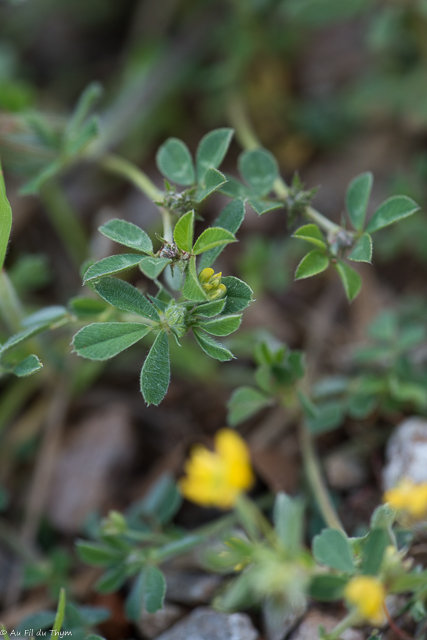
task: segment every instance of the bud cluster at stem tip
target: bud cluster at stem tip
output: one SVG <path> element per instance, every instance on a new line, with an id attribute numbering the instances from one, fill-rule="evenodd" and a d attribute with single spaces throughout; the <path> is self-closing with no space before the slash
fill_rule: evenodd
<path id="1" fill-rule="evenodd" d="M 206 293 L 210 300 L 214 300 L 218 299 L 222 297 L 226 294 L 226 288 L 224 284 L 221 284 L 221 280 L 222 272 L 217 273 L 215 274 L 213 268 L 204 268 L 199 275 L 199 280 L 205 293 Z"/>

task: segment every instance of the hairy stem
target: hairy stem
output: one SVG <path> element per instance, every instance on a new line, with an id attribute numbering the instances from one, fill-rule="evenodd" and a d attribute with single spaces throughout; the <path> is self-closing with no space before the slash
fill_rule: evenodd
<path id="1" fill-rule="evenodd" d="M 262 146 L 255 132 L 242 102 L 240 98 L 235 94 L 229 99 L 228 111 L 229 119 L 235 130 L 237 139 L 244 150 L 253 150 Z M 341 227 L 334 223 L 312 207 L 309 206 L 304 209 L 304 215 L 324 229 L 327 233 L 331 233 L 339 231 Z M 279 199 L 287 200 L 289 194 L 289 189 L 284 180 L 279 176 L 273 185 L 273 189 Z"/>
<path id="2" fill-rule="evenodd" d="M 120 176 L 124 177 L 128 180 L 149 198 L 156 203 L 163 201 L 163 194 L 154 184 L 146 174 L 132 163 L 123 158 L 114 154 L 108 154 L 101 160 L 100 165 L 106 170 Z M 173 242 L 172 222 L 170 214 L 166 208 L 159 206 L 160 211 L 163 223 L 163 238 L 169 242 Z"/>
<path id="3" fill-rule="evenodd" d="M 337 624 L 335 628 L 325 636 L 325 640 L 337 640 L 341 637 L 342 633 L 355 624 L 359 621 L 359 617 L 357 613 L 353 611 L 348 614 L 341 622 Z"/>
<path id="4" fill-rule="evenodd" d="M 311 434 L 301 419 L 299 427 L 301 449 L 306 476 L 322 515 L 328 527 L 345 532 L 335 508 L 332 502 L 321 471 L 319 461 L 316 454 Z"/>

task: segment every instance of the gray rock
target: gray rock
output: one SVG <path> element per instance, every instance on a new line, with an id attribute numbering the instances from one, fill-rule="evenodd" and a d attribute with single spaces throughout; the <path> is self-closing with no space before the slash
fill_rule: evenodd
<path id="1" fill-rule="evenodd" d="M 406 477 L 417 483 L 427 482 L 427 420 L 417 417 L 413 417 L 406 420 L 397 426 L 388 442 L 386 450 L 386 464 L 383 470 L 383 485 L 385 490 L 391 488 L 396 485 L 401 478 Z"/>
<path id="2" fill-rule="evenodd" d="M 153 639 L 166 630 L 180 618 L 183 616 L 185 610 L 178 605 L 165 602 L 164 607 L 155 613 L 151 613 L 143 612 L 140 620 L 137 625 L 143 636 L 149 639 Z"/>
<path id="3" fill-rule="evenodd" d="M 310 611 L 296 630 L 291 636 L 289 640 L 316 640 L 318 637 L 318 628 L 320 624 L 325 628 L 326 632 L 330 632 L 341 620 L 320 611 L 313 610 Z M 358 630 L 352 629 L 348 629 L 339 636 L 343 640 L 364 640 L 364 634 Z"/>
<path id="4" fill-rule="evenodd" d="M 193 612 L 157 638 L 157 640 L 256 640 L 259 636 L 257 631 L 253 626 L 249 616 L 240 613 L 228 614 L 220 613 L 208 607 L 198 607 Z"/>
<path id="5" fill-rule="evenodd" d="M 209 574 L 198 571 L 170 571 L 166 570 L 165 573 L 167 581 L 167 589 L 166 596 L 168 600 L 182 604 L 189 605 L 197 605 L 209 603 L 222 580 L 221 576 L 214 574 Z"/>

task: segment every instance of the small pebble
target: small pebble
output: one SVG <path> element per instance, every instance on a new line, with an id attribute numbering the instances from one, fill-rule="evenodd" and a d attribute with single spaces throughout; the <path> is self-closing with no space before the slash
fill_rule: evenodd
<path id="1" fill-rule="evenodd" d="M 417 417 L 413 417 L 406 420 L 396 427 L 388 442 L 386 449 L 386 463 L 383 470 L 383 486 L 384 490 L 394 487 L 404 476 L 416 483 L 427 482 L 427 420 Z"/>
<path id="2" fill-rule="evenodd" d="M 208 607 L 198 607 L 193 612 L 177 623 L 166 632 L 158 636 L 157 640 L 257 640 L 259 636 L 257 631 L 254 627 L 248 615 L 239 613 L 227 614 L 218 612 Z"/>

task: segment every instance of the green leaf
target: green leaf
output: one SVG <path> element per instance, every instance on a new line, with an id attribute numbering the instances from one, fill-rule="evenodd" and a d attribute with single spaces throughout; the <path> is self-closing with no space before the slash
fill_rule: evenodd
<path id="1" fill-rule="evenodd" d="M 393 196 L 380 205 L 373 215 L 368 224 L 365 230 L 369 233 L 372 233 L 409 216 L 421 208 L 410 198 L 406 196 Z"/>
<path id="2" fill-rule="evenodd" d="M 200 323 L 197 325 L 210 334 L 217 336 L 225 336 L 229 335 L 238 329 L 241 323 L 242 317 L 243 316 L 236 314 L 233 315 L 223 316 L 210 320 L 198 322 Z"/>
<path id="3" fill-rule="evenodd" d="M 212 317 L 216 316 L 222 312 L 224 308 L 226 301 L 225 297 L 224 299 L 217 300 L 200 305 L 194 310 L 193 314 L 197 316 L 206 317 Z"/>
<path id="4" fill-rule="evenodd" d="M 191 301 L 198 302 L 203 302 L 209 299 L 204 291 L 198 279 L 196 268 L 196 258 L 192 257 L 189 262 L 186 269 L 186 276 L 184 286 L 182 290 L 182 295 Z"/>
<path id="5" fill-rule="evenodd" d="M 233 135 L 233 130 L 228 128 L 221 128 L 210 132 L 203 137 L 197 149 L 196 156 L 196 161 L 197 175 L 199 183 L 203 180 L 206 172 L 211 168 L 218 168 L 226 154 Z"/>
<path id="6" fill-rule="evenodd" d="M 12 211 L 9 202 L 7 198 L 1 163 L 0 161 L 0 271 L 3 267 L 12 225 Z"/>
<path id="7" fill-rule="evenodd" d="M 194 327 L 193 332 L 197 342 L 203 351 L 209 356 L 222 362 L 230 360 L 234 358 L 233 354 L 226 348 L 206 333 Z"/>
<path id="8" fill-rule="evenodd" d="M 61 630 L 64 620 L 66 601 L 66 593 L 64 588 L 60 588 L 59 599 L 56 615 L 52 629 L 53 637 L 57 636 Z"/>
<path id="9" fill-rule="evenodd" d="M 19 377 L 25 377 L 31 375 L 35 373 L 43 368 L 43 364 L 36 355 L 30 355 L 18 364 L 14 366 L 13 371 L 14 374 Z"/>
<path id="10" fill-rule="evenodd" d="M 32 337 L 39 334 L 48 329 L 54 329 L 68 323 L 70 319 L 69 315 L 64 307 L 58 306 L 48 307 L 25 318 L 22 324 L 29 327 L 12 336 L 2 345 L 0 345 L 0 357 L 8 351 L 14 348 L 23 342 Z"/>
<path id="11" fill-rule="evenodd" d="M 293 237 L 305 240 L 310 243 L 313 244 L 321 249 L 326 249 L 326 245 L 322 234 L 319 228 L 314 224 L 308 224 L 301 227 L 293 233 Z"/>
<path id="12" fill-rule="evenodd" d="M 96 582 L 94 586 L 95 591 L 99 593 L 112 593 L 118 591 L 126 581 L 128 576 L 127 577 L 126 564 L 121 563 L 113 567 L 103 574 Z"/>
<path id="13" fill-rule="evenodd" d="M 137 265 L 141 260 L 141 256 L 136 254 L 121 254 L 119 255 L 110 256 L 99 261 L 90 266 L 85 273 L 83 281 L 85 283 L 97 279 L 106 275 L 112 275 L 129 269 Z"/>
<path id="14" fill-rule="evenodd" d="M 371 263 L 372 257 L 372 252 L 373 246 L 371 237 L 368 233 L 364 233 L 359 239 L 348 257 L 351 260 L 359 262 L 364 262 Z"/>
<path id="15" fill-rule="evenodd" d="M 145 400 L 148 405 L 153 404 L 157 406 L 163 399 L 168 389 L 170 380 L 170 363 L 168 337 L 163 330 L 157 336 L 143 365 L 141 372 L 141 391 Z"/>
<path id="16" fill-rule="evenodd" d="M 149 254 L 153 252 L 153 247 L 151 239 L 141 228 L 134 224 L 120 219 L 112 219 L 98 229 L 102 234 L 110 239 L 127 247 Z"/>
<path id="17" fill-rule="evenodd" d="M 145 567 L 138 575 L 133 584 L 125 602 L 125 612 L 128 619 L 134 622 L 140 621 L 143 609 L 144 588 L 145 574 Z"/>
<path id="18" fill-rule="evenodd" d="M 144 577 L 144 582 L 143 597 L 145 610 L 149 613 L 154 613 L 163 607 L 164 598 L 166 590 L 166 583 L 164 575 L 156 566 L 149 566 L 145 568 Z"/>
<path id="19" fill-rule="evenodd" d="M 72 157 L 81 153 L 84 149 L 93 139 L 99 135 L 99 121 L 98 117 L 94 115 L 89 118 L 84 124 L 76 136 L 69 140 L 65 141 L 64 148 L 65 155 L 72 158 Z"/>
<path id="20" fill-rule="evenodd" d="M 67 123 L 64 135 L 69 139 L 73 138 L 75 134 L 83 125 L 91 110 L 102 94 L 102 86 L 97 82 L 91 82 L 84 90 L 78 100 L 75 108 L 70 118 Z"/>
<path id="21" fill-rule="evenodd" d="M 95 360 L 106 360 L 113 357 L 134 344 L 144 337 L 150 330 L 150 328 L 141 323 L 105 322 L 107 323 L 94 323 L 82 328 L 74 337 L 72 342 L 75 352 L 79 355 L 88 359 Z"/>
<path id="22" fill-rule="evenodd" d="M 223 194 L 231 198 L 244 198 L 248 196 L 248 188 L 243 185 L 242 183 L 232 176 L 225 174 L 227 181 L 221 188 L 220 191 Z"/>
<path id="23" fill-rule="evenodd" d="M 279 539 L 291 557 L 295 557 L 300 553 L 303 540 L 303 525 L 304 505 L 302 501 L 298 499 L 292 498 L 283 492 L 279 492 L 276 497 L 274 505 L 273 515 L 273 519 L 276 532 Z"/>
<path id="24" fill-rule="evenodd" d="M 344 588 L 348 581 L 347 577 L 325 574 L 327 575 L 318 575 L 313 578 L 310 584 L 308 592 L 309 595 L 316 600 L 327 602 L 339 600 L 343 597 Z"/>
<path id="25" fill-rule="evenodd" d="M 245 213 L 245 209 L 243 201 L 238 199 L 229 203 L 214 222 L 213 226 L 222 228 L 234 234 L 237 232 L 244 218 Z M 200 260 L 200 270 L 211 266 L 218 257 L 224 248 L 224 246 L 219 246 L 203 253 Z"/>
<path id="26" fill-rule="evenodd" d="M 227 180 L 223 174 L 219 171 L 215 169 L 209 169 L 206 173 L 202 184 L 199 188 L 196 193 L 196 198 L 198 202 L 202 202 L 204 200 L 212 193 L 217 190 L 227 182 Z"/>
<path id="27" fill-rule="evenodd" d="M 338 571 L 346 573 L 354 573 L 355 569 L 350 544 L 346 536 L 341 532 L 335 529 L 324 529 L 320 534 L 314 537 L 313 544 L 313 554 L 316 561 Z"/>
<path id="28" fill-rule="evenodd" d="M 206 251 L 237 241 L 233 233 L 219 227 L 211 227 L 202 232 L 195 244 L 192 251 L 193 255 L 198 255 Z"/>
<path id="29" fill-rule="evenodd" d="M 163 562 L 169 559 L 186 553 L 204 541 L 204 537 L 196 535 L 186 535 L 185 537 L 168 543 L 152 551 L 152 557 L 155 562 Z"/>
<path id="30" fill-rule="evenodd" d="M 191 252 L 193 244 L 194 222 L 195 216 L 194 211 L 189 211 L 179 219 L 175 226 L 174 231 L 174 240 L 178 248 L 189 253 Z"/>
<path id="31" fill-rule="evenodd" d="M 153 280 L 156 280 L 168 264 L 172 261 L 166 258 L 162 258 L 148 257 L 148 256 L 141 259 L 139 263 L 139 268 L 144 275 Z"/>
<path id="32" fill-rule="evenodd" d="M 341 405 L 336 401 L 326 402 L 321 406 L 316 407 L 316 415 L 307 418 L 307 425 L 311 433 L 317 435 L 328 432 L 337 428 L 343 423 L 343 411 Z"/>
<path id="33" fill-rule="evenodd" d="M 386 529 L 380 528 L 378 529 L 372 529 L 363 545 L 362 552 L 362 573 L 366 575 L 377 575 L 380 569 L 385 551 L 390 542 L 390 538 Z"/>
<path id="34" fill-rule="evenodd" d="M 122 559 L 124 555 L 124 552 L 94 542 L 90 542 L 83 540 L 77 540 L 76 545 L 77 554 L 82 561 L 93 566 L 107 566 L 116 563 Z"/>
<path id="35" fill-rule="evenodd" d="M 239 156 L 238 163 L 240 173 L 255 194 L 262 196 L 267 195 L 272 189 L 274 182 L 279 176 L 279 172 L 277 162 L 273 155 L 268 151 L 264 149 L 254 149 L 256 150 L 246 151 Z"/>
<path id="36" fill-rule="evenodd" d="M 263 200 L 256 198 L 252 197 L 248 199 L 248 202 L 253 209 L 258 215 L 262 215 L 273 210 L 283 208 L 283 202 L 278 202 L 267 200 Z"/>
<path id="37" fill-rule="evenodd" d="M 272 398 L 252 387 L 240 387 L 233 392 L 228 403 L 228 414 L 227 418 L 230 426 L 235 426 L 239 424 L 260 411 L 260 410 L 273 404 Z"/>
<path id="38" fill-rule="evenodd" d="M 359 274 L 352 268 L 348 266 L 345 262 L 338 260 L 334 265 L 334 266 L 338 273 L 342 282 L 347 297 L 350 303 L 357 296 L 360 291 L 362 284 L 362 280 Z"/>
<path id="39" fill-rule="evenodd" d="M 228 314 L 233 314 L 241 311 L 247 308 L 252 300 L 253 291 L 245 282 L 232 276 L 222 277 L 221 282 L 225 285 L 227 290 L 226 295 L 226 303 L 222 313 L 225 315 Z"/>
<path id="40" fill-rule="evenodd" d="M 295 273 L 295 280 L 311 277 L 325 271 L 329 265 L 329 259 L 327 255 L 317 250 L 313 250 L 306 255 L 301 261 L 298 266 Z"/>
<path id="41" fill-rule="evenodd" d="M 369 200 L 373 183 L 373 175 L 369 172 L 361 174 L 353 179 L 349 185 L 346 194 L 346 204 L 350 219 L 355 229 L 359 231 L 363 229 Z"/>
<path id="42" fill-rule="evenodd" d="M 156 156 L 157 167 L 164 176 L 169 180 L 177 184 L 185 186 L 189 186 L 195 184 L 195 176 L 192 158 L 188 148 L 182 141 L 176 138 L 169 138 L 159 149 Z"/>
<path id="43" fill-rule="evenodd" d="M 161 320 L 154 306 L 150 304 L 143 294 L 135 287 L 129 283 L 112 277 L 105 277 L 95 283 L 94 287 L 96 291 L 104 300 L 118 309 L 139 315 L 149 320 L 156 322 Z"/>
<path id="44" fill-rule="evenodd" d="M 85 319 L 92 316 L 99 315 L 104 312 L 108 309 L 108 305 L 102 300 L 87 297 L 83 297 L 78 296 L 69 300 L 69 305 L 73 314 L 80 319 Z"/>

